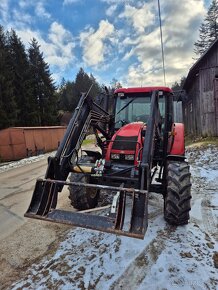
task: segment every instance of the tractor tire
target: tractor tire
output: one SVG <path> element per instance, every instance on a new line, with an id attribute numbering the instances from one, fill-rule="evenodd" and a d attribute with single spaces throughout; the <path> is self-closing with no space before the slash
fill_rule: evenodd
<path id="1" fill-rule="evenodd" d="M 99 196 L 99 190 L 92 188 L 81 187 L 72 185 L 68 187 L 69 191 L 69 198 L 71 201 L 71 205 L 75 208 L 79 210 L 82 210 L 94 208 L 97 205 Z M 89 176 L 86 175 L 81 173 L 71 173 L 70 178 L 69 177 L 71 183 L 72 182 L 89 183 Z"/>
<path id="2" fill-rule="evenodd" d="M 164 198 L 164 217 L 167 222 L 172 225 L 184 225 L 188 223 L 189 219 L 189 212 L 191 209 L 191 188 L 189 166 L 186 161 L 169 161 L 167 167 L 167 187 L 166 194 Z"/>

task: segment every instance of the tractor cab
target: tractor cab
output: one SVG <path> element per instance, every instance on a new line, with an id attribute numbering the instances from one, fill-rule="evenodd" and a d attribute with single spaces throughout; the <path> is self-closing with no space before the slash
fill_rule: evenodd
<path id="1" fill-rule="evenodd" d="M 123 125 L 135 122 L 142 122 L 147 124 L 151 111 L 151 99 L 153 90 L 159 90 L 159 96 L 158 101 L 159 109 L 162 120 L 165 120 L 166 108 L 170 106 L 165 103 L 170 100 L 169 96 L 173 94 L 169 88 L 161 87 L 145 87 L 143 88 L 127 88 L 129 89 L 121 88 L 116 90 L 115 93 L 116 102 L 115 111 L 115 130 L 120 129 Z M 171 114 L 172 117 L 172 111 Z"/>

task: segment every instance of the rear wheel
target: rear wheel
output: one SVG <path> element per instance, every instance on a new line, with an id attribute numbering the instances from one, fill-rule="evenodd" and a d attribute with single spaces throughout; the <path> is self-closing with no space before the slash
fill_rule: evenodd
<path id="1" fill-rule="evenodd" d="M 188 223 L 189 218 L 189 212 L 191 208 L 191 202 L 190 204 L 191 196 L 191 187 L 190 178 L 189 165 L 184 161 L 169 161 L 167 167 L 167 192 L 164 201 L 164 215 L 165 219 L 169 224 L 176 225 L 183 225 Z"/>
<path id="2" fill-rule="evenodd" d="M 71 205 L 75 208 L 81 210 L 83 210 L 93 208 L 97 205 L 99 196 L 99 190 L 98 190 L 94 188 L 89 188 L 81 186 L 71 185 L 73 186 L 69 186 L 69 197 L 71 201 Z M 71 182 L 88 183 L 89 183 L 89 176 L 86 175 L 81 173 L 72 173 L 69 178 Z"/>

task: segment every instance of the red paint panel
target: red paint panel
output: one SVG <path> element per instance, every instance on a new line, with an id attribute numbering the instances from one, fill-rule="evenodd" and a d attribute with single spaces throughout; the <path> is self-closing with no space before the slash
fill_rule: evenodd
<path id="1" fill-rule="evenodd" d="M 0 157 L 3 161 L 7 161 L 20 159 L 26 156 L 25 141 L 24 137 L 23 130 L 14 128 L 7 128 L 9 129 L 1 130 L 0 133 Z"/>
<path id="2" fill-rule="evenodd" d="M 53 129 L 51 132 L 52 149 L 59 147 L 58 146 L 58 136 L 57 132 L 58 130 Z"/>
<path id="3" fill-rule="evenodd" d="M 37 129 L 33 131 L 33 135 L 35 146 L 36 151 L 39 152 L 39 151 L 44 152 L 44 145 L 42 135 L 42 131 L 41 129 Z"/>
<path id="4" fill-rule="evenodd" d="M 25 142 L 24 133 L 22 129 L 10 128 L 10 136 L 11 144 L 16 145 L 20 144 L 24 144 Z"/>
<path id="5" fill-rule="evenodd" d="M 173 134 L 175 134 L 174 136 L 174 140 L 172 148 L 170 152 L 171 155 L 184 155 L 185 153 L 185 146 L 184 129 L 184 124 L 180 123 L 175 123 L 173 127 Z"/>
<path id="6" fill-rule="evenodd" d="M 24 158 L 32 155 L 36 155 L 43 151 L 46 152 L 51 151 L 57 149 L 58 145 L 62 140 L 67 127 L 57 126 L 53 127 L 17 127 L 0 130 L 0 158 L 4 161 L 16 160 Z"/>
<path id="7" fill-rule="evenodd" d="M 168 92 L 172 92 L 172 90 L 171 89 L 167 87 L 157 86 L 158 87 L 154 86 L 156 87 L 139 87 L 133 88 L 135 87 L 131 88 L 122 88 L 115 90 L 115 93 L 122 93 L 120 92 L 127 93 L 131 93 L 150 92 L 156 90 L 158 90 Z"/>
<path id="8" fill-rule="evenodd" d="M 16 144 L 12 146 L 13 154 L 13 158 L 10 159 L 15 160 L 16 160 L 24 158 L 28 156 L 25 146 L 24 142 L 23 144 Z"/>
<path id="9" fill-rule="evenodd" d="M 12 146 L 8 145 L 9 146 L 1 145 L 0 146 L 0 157 L 2 161 L 4 161 L 13 160 L 14 158 L 13 150 Z"/>
<path id="10" fill-rule="evenodd" d="M 137 136 L 138 136 L 136 147 L 136 150 L 134 151 L 129 150 L 125 150 L 125 154 L 130 154 L 134 152 L 136 155 L 137 156 L 140 145 L 141 147 L 142 142 L 141 138 L 141 134 L 140 134 L 143 127 L 145 126 L 143 122 L 134 122 L 136 123 L 131 123 L 127 124 L 119 129 L 113 136 L 111 141 L 108 146 L 106 156 L 105 158 L 108 162 L 110 159 L 110 154 L 113 153 L 121 153 L 121 150 L 118 150 L 112 149 L 113 145 L 113 143 L 115 140 L 116 136 L 130 137 Z"/>
<path id="11" fill-rule="evenodd" d="M 1 130 L 0 133 L 0 146 L 4 146 L 9 144 L 11 143 L 10 139 L 10 135 L 9 131 L 10 133 L 9 129 L 3 129 L 5 130 Z"/>
<path id="12" fill-rule="evenodd" d="M 33 130 L 24 130 L 25 141 L 26 147 L 26 151 L 29 153 L 26 155 L 33 155 L 35 152 L 35 144 L 34 139 Z"/>
<path id="13" fill-rule="evenodd" d="M 119 129 L 117 132 L 117 135 L 122 136 L 128 137 L 133 136 L 138 136 L 139 132 L 144 127 L 144 123 L 142 122 L 134 122 L 136 123 L 131 123 L 127 124 Z"/>
<path id="14" fill-rule="evenodd" d="M 48 151 L 49 151 L 53 150 L 52 145 L 52 138 L 51 129 L 49 130 L 50 129 L 46 129 L 42 131 L 43 140 L 46 153 Z"/>

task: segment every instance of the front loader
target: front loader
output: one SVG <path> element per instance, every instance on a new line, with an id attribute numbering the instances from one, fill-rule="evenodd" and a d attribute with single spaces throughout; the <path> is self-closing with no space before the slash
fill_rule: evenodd
<path id="1" fill-rule="evenodd" d="M 122 88 L 115 91 L 113 98 L 113 112 L 108 114 L 108 93 L 105 94 L 106 105 L 102 107 L 93 101 L 89 94 L 82 94 L 62 141 L 55 156 L 48 159 L 48 166 L 45 178 L 37 180 L 30 205 L 24 216 L 28 217 L 62 223 L 143 239 L 147 228 L 148 220 L 148 198 L 149 192 L 155 192 L 163 195 L 164 215 L 166 221 L 174 225 L 188 224 L 190 210 L 191 188 L 189 167 L 185 159 L 184 132 L 184 125 L 180 123 L 174 123 L 173 112 L 173 94 L 170 88 L 164 87 L 141 87 L 139 88 Z M 69 211 L 56 209 L 58 197 L 64 186 L 68 186 L 71 205 L 79 211 Z M 81 150 L 82 143 L 89 132 L 94 132 L 99 150 Z M 107 206 L 102 207 L 100 203 L 104 196 L 111 203 Z"/>

